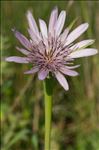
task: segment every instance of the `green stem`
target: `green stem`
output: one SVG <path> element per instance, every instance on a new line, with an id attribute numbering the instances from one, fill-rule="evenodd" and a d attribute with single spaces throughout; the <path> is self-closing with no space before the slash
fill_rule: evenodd
<path id="1" fill-rule="evenodd" d="M 50 150 L 51 136 L 51 123 L 52 109 L 52 95 L 53 91 L 52 88 L 53 90 L 52 84 L 52 80 L 49 76 L 49 78 L 45 79 L 44 84 L 44 91 L 45 105 L 45 150 Z"/>

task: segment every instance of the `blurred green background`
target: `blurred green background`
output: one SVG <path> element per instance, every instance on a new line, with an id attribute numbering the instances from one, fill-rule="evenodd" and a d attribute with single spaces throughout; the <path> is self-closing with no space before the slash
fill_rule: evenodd
<path id="1" fill-rule="evenodd" d="M 81 64 L 81 68 L 77 69 L 80 75 L 76 77 L 66 77 L 70 85 L 70 89 L 67 93 L 56 81 L 55 86 L 53 98 L 53 116 L 52 131 L 51 146 L 51 150 L 99 150 L 99 59 L 98 55 L 88 58 L 78 59 L 74 64 Z M 9 63 L 2 61 L 1 65 L 2 80 L 1 83 L 1 94 L 2 98 L 1 105 L 1 146 L 1 150 L 43 150 L 44 142 L 44 109 L 43 90 L 42 81 L 39 81 L 36 76 L 30 75 L 24 75 L 23 72 L 28 69 L 28 65 Z M 67 11 L 67 17 L 65 27 L 69 25 L 77 17 L 77 21 L 73 27 L 74 28 L 80 24 L 87 21 L 90 25 L 88 31 L 78 40 L 90 38 L 96 39 L 95 44 L 92 46 L 99 49 L 99 1 L 76 1 L 70 0 L 72 1 L 1 1 L 1 48 L 2 60 L 7 56 L 16 55 L 22 55 L 15 48 L 15 46 L 20 45 L 19 43 L 12 33 L 11 28 L 15 27 L 21 32 L 28 37 L 29 37 L 27 30 L 28 25 L 26 18 L 26 13 L 29 8 L 33 13 L 36 20 L 39 18 L 45 19 L 48 24 L 50 13 L 54 6 L 58 6 L 59 11 L 63 9 Z"/>

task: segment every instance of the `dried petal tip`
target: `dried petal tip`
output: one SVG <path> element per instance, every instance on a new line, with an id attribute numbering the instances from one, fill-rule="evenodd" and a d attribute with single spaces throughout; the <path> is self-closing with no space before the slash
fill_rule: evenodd
<path id="1" fill-rule="evenodd" d="M 14 28 L 11 29 L 12 32 L 15 32 L 16 30 L 15 26 Z"/>

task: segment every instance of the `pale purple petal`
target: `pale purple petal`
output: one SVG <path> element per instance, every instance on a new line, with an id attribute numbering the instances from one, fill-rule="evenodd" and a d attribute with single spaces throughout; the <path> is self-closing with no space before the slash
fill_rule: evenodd
<path id="1" fill-rule="evenodd" d="M 64 74 L 70 76 L 77 76 L 78 74 L 76 71 L 68 69 L 65 65 L 64 67 L 60 68 L 60 71 Z"/>
<path id="2" fill-rule="evenodd" d="M 29 40 L 23 35 L 21 33 L 14 29 L 11 30 L 14 32 L 14 33 L 16 37 L 25 48 L 30 49 L 31 49 L 32 46 Z"/>
<path id="3" fill-rule="evenodd" d="M 69 48 L 74 49 L 76 47 L 78 49 L 84 48 L 88 46 L 93 44 L 95 40 L 90 39 L 88 40 L 84 40 L 82 41 L 77 43 L 71 47 Z"/>
<path id="4" fill-rule="evenodd" d="M 40 28 L 42 35 L 42 36 L 47 38 L 48 37 L 47 28 L 45 21 L 41 19 L 39 19 Z"/>
<path id="5" fill-rule="evenodd" d="M 23 57 L 11 56 L 12 57 L 7 57 L 5 60 L 9 62 L 24 63 L 29 63 L 28 59 L 26 58 L 28 57 Z"/>
<path id="6" fill-rule="evenodd" d="M 51 13 L 50 19 L 49 22 L 49 29 L 48 30 L 52 37 L 54 34 L 54 27 L 57 20 L 58 12 L 58 10 L 56 6 Z"/>
<path id="7" fill-rule="evenodd" d="M 85 49 L 84 49 L 73 52 L 68 56 L 71 58 L 77 58 L 90 56 L 94 55 L 98 53 L 97 49 L 89 48 Z"/>
<path id="8" fill-rule="evenodd" d="M 39 69 L 36 67 L 35 67 L 30 70 L 24 72 L 24 74 L 33 74 L 37 72 L 38 72 Z"/>
<path id="9" fill-rule="evenodd" d="M 27 13 L 27 17 L 30 29 L 33 30 L 34 33 L 39 35 L 39 31 L 37 25 L 33 16 L 31 12 L 29 10 Z"/>
<path id="10" fill-rule="evenodd" d="M 60 72 L 56 72 L 55 75 L 58 81 L 61 85 L 66 91 L 69 90 L 69 86 L 67 80 L 66 79 Z"/>
<path id="11" fill-rule="evenodd" d="M 65 11 L 61 11 L 61 12 L 56 23 L 55 28 L 55 35 L 58 36 L 59 36 L 63 28 L 65 21 L 66 16 L 66 12 Z"/>
<path id="12" fill-rule="evenodd" d="M 40 36 L 37 35 L 32 29 L 28 29 L 29 34 L 32 40 L 35 44 L 38 44 L 39 43 L 41 39 Z"/>
<path id="13" fill-rule="evenodd" d="M 30 51 L 27 50 L 22 48 L 16 47 L 17 50 L 26 55 L 30 54 Z"/>
<path id="14" fill-rule="evenodd" d="M 86 31 L 89 25 L 87 24 L 89 23 L 85 23 L 83 24 L 82 24 L 75 29 L 68 35 L 66 44 L 64 45 L 68 45 L 78 38 L 78 37 Z"/>
<path id="15" fill-rule="evenodd" d="M 43 69 L 38 72 L 38 76 L 39 80 L 44 80 L 47 76 L 49 72 L 46 68 L 46 70 L 44 69 Z"/>

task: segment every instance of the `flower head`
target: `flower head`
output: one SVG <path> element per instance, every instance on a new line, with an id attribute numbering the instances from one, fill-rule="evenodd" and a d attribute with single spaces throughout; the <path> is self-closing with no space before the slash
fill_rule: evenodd
<path id="1" fill-rule="evenodd" d="M 56 8 L 51 12 L 48 29 L 44 20 L 40 19 L 39 20 L 40 32 L 39 30 L 35 21 L 35 20 L 30 11 L 27 12 L 27 17 L 29 25 L 29 27 L 28 31 L 31 39 L 29 40 L 23 35 L 19 32 L 17 30 L 13 29 L 15 36 L 20 42 L 23 46 L 25 48 L 21 48 L 17 47 L 17 49 L 25 55 L 25 57 L 21 57 L 13 56 L 6 58 L 6 61 L 20 63 L 29 63 L 33 65 L 32 69 L 28 71 L 25 72 L 25 74 L 32 74 L 38 72 L 38 77 L 40 80 L 44 80 L 48 75 L 50 71 L 54 77 L 55 76 L 56 78 L 65 90 L 68 90 L 69 88 L 67 81 L 64 75 L 73 76 L 77 76 L 78 74 L 74 69 L 80 66 L 79 65 L 73 66 L 72 66 L 74 59 L 78 58 L 83 57 L 94 55 L 97 53 L 97 50 L 92 48 L 85 48 L 90 45 L 95 41 L 91 39 L 85 40 L 84 40 L 75 44 L 72 43 L 82 34 L 86 31 L 88 27 L 88 23 L 84 23 L 79 26 L 70 33 L 69 32 L 69 28 L 67 28 L 62 32 L 63 27 L 65 22 L 66 15 L 66 11 L 61 11 L 58 17 L 58 9 Z"/>

